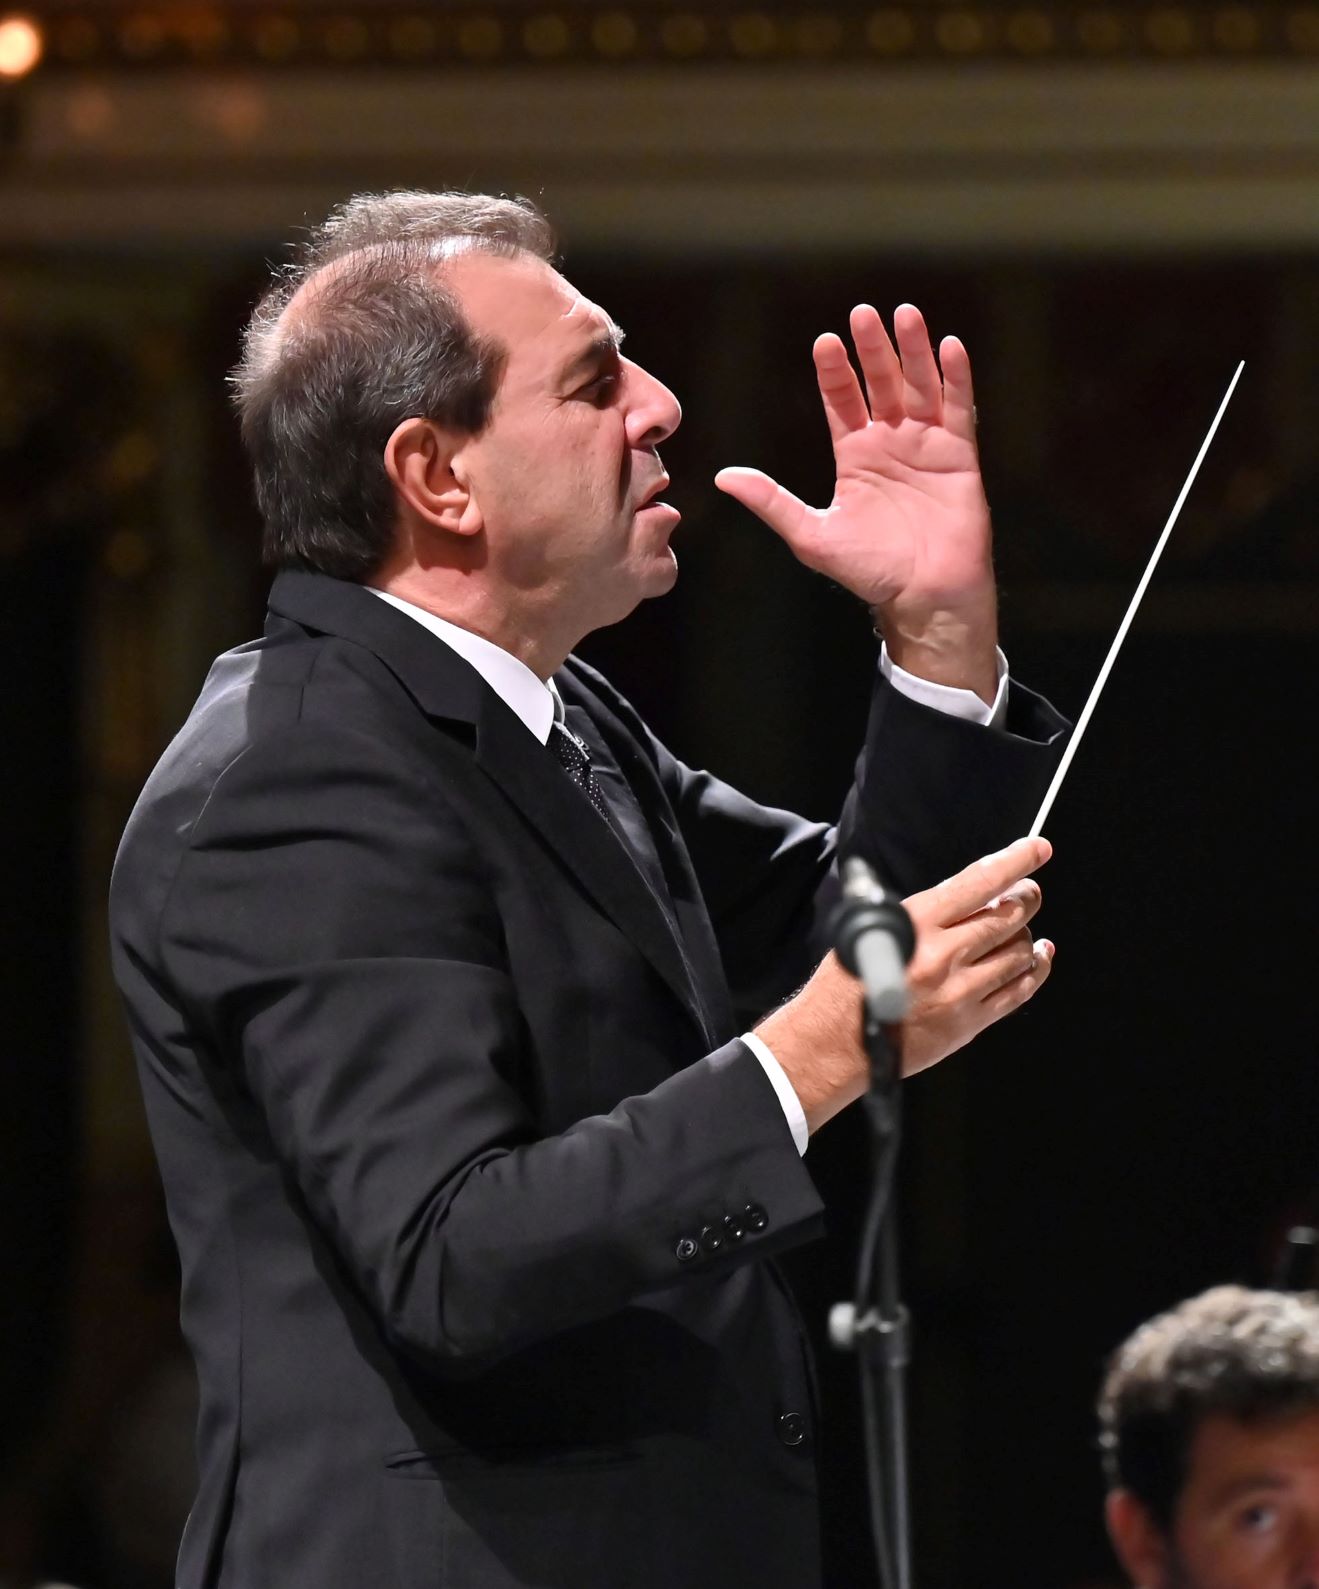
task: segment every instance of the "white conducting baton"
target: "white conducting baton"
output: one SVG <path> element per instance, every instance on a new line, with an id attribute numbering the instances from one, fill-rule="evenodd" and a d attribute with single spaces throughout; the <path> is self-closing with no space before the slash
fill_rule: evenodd
<path id="1" fill-rule="evenodd" d="M 1030 838 L 1039 836 L 1068 770 L 1142 598 L 1152 578 L 1154 571 L 1225 412 L 1244 368 L 1243 360 L 1236 370 L 1151 556 L 1102 666 L 1029 833 Z"/>

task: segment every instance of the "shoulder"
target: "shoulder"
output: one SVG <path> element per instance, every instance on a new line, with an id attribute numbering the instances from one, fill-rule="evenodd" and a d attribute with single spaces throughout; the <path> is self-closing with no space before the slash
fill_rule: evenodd
<path id="1" fill-rule="evenodd" d="M 464 760 L 470 762 L 470 736 L 459 723 L 431 723 L 392 671 L 366 647 L 335 636 L 280 632 L 225 654 L 214 663 L 194 707 L 148 779 L 126 826 L 116 870 L 131 869 L 135 859 L 155 869 L 208 834 L 272 831 L 336 811 L 349 823 L 370 804 L 377 816 L 387 804 L 400 808 L 425 802 L 442 809 L 445 785 Z"/>

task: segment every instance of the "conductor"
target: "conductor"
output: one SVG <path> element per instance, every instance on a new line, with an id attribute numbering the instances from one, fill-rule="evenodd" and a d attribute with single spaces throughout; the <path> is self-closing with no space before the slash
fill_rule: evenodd
<path id="1" fill-rule="evenodd" d="M 725 469 L 716 483 L 872 610 L 884 643 L 855 781 L 836 827 L 761 806 L 674 756 L 602 677 L 571 654 L 582 637 L 671 588 L 677 573 L 661 448 L 681 418 L 674 394 L 622 352 L 622 331 L 555 269 L 549 225 L 528 203 L 473 195 L 400 193 L 355 198 L 334 213 L 255 310 L 234 381 L 275 577 L 264 636 L 218 659 L 189 718 L 149 779 L 120 846 L 110 898 L 114 954 L 182 1268 L 182 1320 L 200 1382 L 199 1489 L 180 1550 L 179 1589 L 727 1589 L 809 1589 L 820 1582 L 811 1366 L 774 1254 L 821 1235 L 823 1207 L 802 1157 L 811 1133 L 863 1091 L 858 993 L 822 937 L 840 852 L 858 852 L 904 892 L 919 933 L 904 1051 L 909 1070 L 933 1063 L 1030 999 L 1050 973 L 1053 945 L 1030 937 L 1046 841 L 1013 839 L 1049 779 L 1063 722 L 1008 676 L 1001 654 L 968 356 L 953 338 L 935 356 L 918 312 L 897 311 L 894 347 L 872 308 L 850 317 L 858 371 L 838 336 L 817 340 L 814 365 L 838 468 L 834 501 L 817 512 L 752 470 Z"/>

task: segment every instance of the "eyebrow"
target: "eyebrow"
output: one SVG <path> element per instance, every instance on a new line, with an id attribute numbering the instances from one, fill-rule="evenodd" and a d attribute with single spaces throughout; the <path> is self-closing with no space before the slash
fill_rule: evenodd
<path id="1" fill-rule="evenodd" d="M 609 327 L 592 338 L 590 343 L 573 355 L 561 371 L 560 380 L 568 381 L 618 354 L 625 336 L 624 331 L 611 321 Z"/>
<path id="2" fill-rule="evenodd" d="M 1273 1472 L 1263 1472 L 1244 1475 L 1226 1483 L 1212 1495 L 1209 1504 L 1212 1511 L 1224 1509 L 1249 1494 L 1258 1493 L 1279 1494 L 1292 1487 L 1285 1477 Z"/>

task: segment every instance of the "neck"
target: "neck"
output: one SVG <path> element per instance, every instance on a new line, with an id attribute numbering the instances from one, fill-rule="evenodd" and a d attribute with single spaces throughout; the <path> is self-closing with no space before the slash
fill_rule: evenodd
<path id="1" fill-rule="evenodd" d="M 543 614 L 528 610 L 515 603 L 494 601 L 489 591 L 476 586 L 470 576 L 446 571 L 446 578 L 436 578 L 436 571 L 413 568 L 382 571 L 369 582 L 378 588 L 477 635 L 514 656 L 545 683 L 561 666 L 577 640 L 548 632 Z"/>

